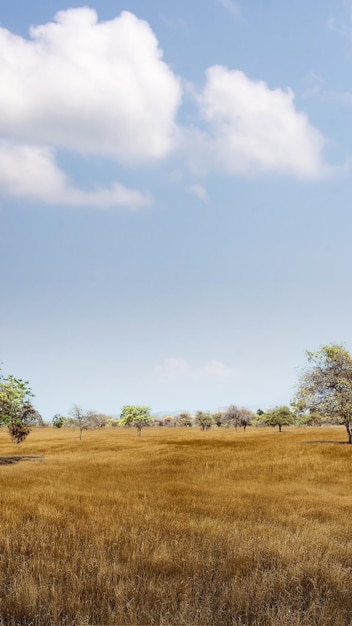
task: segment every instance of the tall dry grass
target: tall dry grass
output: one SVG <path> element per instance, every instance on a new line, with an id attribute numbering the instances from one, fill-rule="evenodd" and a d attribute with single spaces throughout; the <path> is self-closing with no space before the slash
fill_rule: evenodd
<path id="1" fill-rule="evenodd" d="M 219 429 L 204 433 L 194 429 L 150 428 L 137 438 L 134 429 L 85 432 L 80 443 L 77 431 L 49 429 L 35 430 L 19 448 L 11 445 L 5 432 L 0 432 L 0 455 L 45 455 L 44 460 L 0 467 L 0 622 L 1 626 L 88 625 L 308 625 L 352 625 L 351 572 L 352 568 L 351 495 L 352 446 L 335 444 L 345 438 L 340 428 L 293 430 L 279 434 L 273 430 L 253 429 L 245 433 Z"/>

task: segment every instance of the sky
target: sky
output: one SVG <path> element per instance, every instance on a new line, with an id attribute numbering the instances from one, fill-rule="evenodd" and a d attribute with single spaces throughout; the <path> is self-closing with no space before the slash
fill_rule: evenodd
<path id="1" fill-rule="evenodd" d="M 85 5 L 75 0 L 13 0 L 0 8 L 0 259 L 1 267 L 0 350 L 3 372 L 28 380 L 35 394 L 35 406 L 48 421 L 57 413 L 67 415 L 73 405 L 117 416 L 124 404 L 150 405 L 152 411 L 213 410 L 233 403 L 256 410 L 291 402 L 307 353 L 334 342 L 352 350 L 352 204 L 352 1 L 343 0 L 313 2 L 280 0 L 183 0 L 173 3 L 160 0 L 93 0 Z"/>

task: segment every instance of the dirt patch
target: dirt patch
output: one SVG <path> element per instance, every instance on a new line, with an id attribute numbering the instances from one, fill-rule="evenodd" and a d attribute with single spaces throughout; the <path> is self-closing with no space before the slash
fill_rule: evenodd
<path id="1" fill-rule="evenodd" d="M 8 457 L 0 456 L 0 465 L 8 465 L 16 463 L 23 461 L 42 461 L 44 458 L 44 456 L 10 456 Z"/>

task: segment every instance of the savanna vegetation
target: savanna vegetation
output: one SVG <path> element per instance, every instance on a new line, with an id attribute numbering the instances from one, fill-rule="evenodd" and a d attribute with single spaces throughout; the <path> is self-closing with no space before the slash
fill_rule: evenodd
<path id="1" fill-rule="evenodd" d="M 288 428 L 282 433 L 271 429 L 214 429 L 204 432 L 197 428 L 148 428 L 140 439 L 131 428 L 87 431 L 81 442 L 77 429 L 35 429 L 20 447 L 24 456 L 45 458 L 0 467 L 1 534 L 0 539 L 0 625 L 131 625 L 160 624 L 279 625 L 346 625 L 352 623 L 352 597 L 350 591 L 352 540 L 350 530 L 352 466 L 350 445 L 339 445 L 344 436 L 342 427 Z M 0 456 L 10 456 L 14 448 L 5 432 L 0 433 Z"/>
<path id="2" fill-rule="evenodd" d="M 344 626 L 352 625 L 352 596 L 350 592 L 352 541 L 350 530 L 352 468 L 350 455 L 352 436 L 352 358 L 342 346 L 330 345 L 308 355 L 308 367 L 302 372 L 292 406 L 278 406 L 254 413 L 236 404 L 212 414 L 206 410 L 154 419 L 148 406 L 125 405 L 119 420 L 75 405 L 67 417 L 55 414 L 51 428 L 38 428 L 44 424 L 32 403 L 33 395 L 28 382 L 11 376 L 0 376 L 0 522 L 0 626 L 206 625 L 233 626 L 263 625 Z M 13 456 L 14 443 L 20 443 L 21 456 Z"/>

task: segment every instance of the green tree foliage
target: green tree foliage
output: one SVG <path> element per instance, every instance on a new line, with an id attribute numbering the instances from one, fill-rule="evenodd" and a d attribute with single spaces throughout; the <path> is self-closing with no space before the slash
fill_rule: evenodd
<path id="1" fill-rule="evenodd" d="M 343 346 L 336 344 L 324 345 L 318 352 L 307 352 L 308 365 L 302 373 L 294 401 L 294 405 L 299 412 L 318 413 L 327 421 L 344 425 L 347 433 L 348 443 L 352 444 L 352 356 Z"/>
<path id="2" fill-rule="evenodd" d="M 68 419 L 59 414 L 55 414 L 52 419 L 52 423 L 55 428 L 61 428 L 66 424 L 67 420 Z"/>
<path id="3" fill-rule="evenodd" d="M 297 417 L 297 424 L 301 426 L 308 426 L 319 427 L 323 425 L 326 420 L 319 412 L 312 410 L 308 410 L 310 411 L 302 413 L 298 412 Z"/>
<path id="4" fill-rule="evenodd" d="M 149 406 L 131 405 L 126 405 L 121 409 L 120 420 L 120 424 L 123 426 L 134 426 L 137 430 L 137 435 L 140 436 L 143 427 L 153 425 L 153 418 L 150 414 L 151 410 Z"/>
<path id="5" fill-rule="evenodd" d="M 281 432 L 283 426 L 294 424 L 296 420 L 295 414 L 291 410 L 288 406 L 277 406 L 266 411 L 257 416 L 256 423 L 262 424 L 273 427 L 278 426 L 279 431 Z"/>
<path id="6" fill-rule="evenodd" d="M 217 427 L 221 427 L 223 424 L 223 420 L 224 414 L 220 411 L 218 411 L 212 414 L 212 418 L 214 423 Z"/>
<path id="7" fill-rule="evenodd" d="M 42 421 L 40 416 L 33 406 L 31 400 L 34 394 L 32 392 L 28 382 L 10 375 L 5 378 L 0 372 L 0 424 L 7 426 L 11 438 L 13 442 L 19 444 L 26 438 L 35 424 Z"/>
<path id="8" fill-rule="evenodd" d="M 195 423 L 200 426 L 201 430 L 209 430 L 211 427 L 213 423 L 212 415 L 208 412 L 201 411 L 197 411 L 196 414 L 195 419 Z"/>

